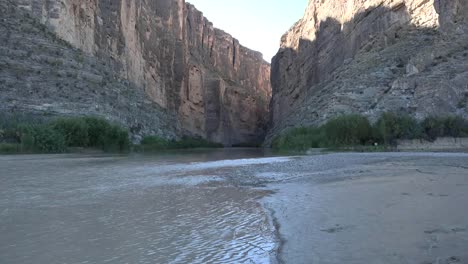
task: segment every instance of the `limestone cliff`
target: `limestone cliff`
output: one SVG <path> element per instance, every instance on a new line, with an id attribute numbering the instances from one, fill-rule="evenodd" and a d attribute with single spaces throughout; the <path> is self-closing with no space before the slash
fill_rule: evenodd
<path id="1" fill-rule="evenodd" d="M 468 26 L 468 0 L 332 0 L 328 1 L 310 0 L 304 16 L 281 38 L 281 48 L 273 60 L 271 77 L 273 93 L 271 105 L 271 127 L 268 139 L 290 127 L 316 125 L 321 123 L 334 116 L 345 113 L 361 113 L 375 120 L 384 111 L 406 112 L 420 118 L 430 115 L 458 114 L 468 118 Z"/>
<path id="2" fill-rule="evenodd" d="M 103 117 L 127 127 L 131 133 L 133 141 L 139 141 L 143 135 L 157 135 L 172 140 L 178 136 L 178 123 L 175 114 L 162 108 L 156 103 L 150 100 L 142 88 L 133 84 L 121 76 L 112 68 L 112 64 L 74 48 L 58 37 L 27 12 L 18 8 L 15 1 L 6 0 L 0 2 L 0 119 L 15 116 L 26 118 L 42 119 L 57 116 L 71 116 L 90 115 Z"/>
<path id="3" fill-rule="evenodd" d="M 268 103 L 271 95 L 269 78 L 271 66 L 262 59 L 262 54 L 250 50 L 240 45 L 238 41 L 228 34 L 216 28 L 194 7 L 183 0 L 158 0 L 154 1 L 132 0 L 18 0 L 18 5 L 27 10 L 65 41 L 90 55 L 105 61 L 123 78 L 127 79 L 136 86 L 144 88 L 148 99 L 170 112 L 175 113 L 180 124 L 179 134 L 197 135 L 229 145 L 247 142 L 260 142 L 265 132 L 268 113 Z"/>

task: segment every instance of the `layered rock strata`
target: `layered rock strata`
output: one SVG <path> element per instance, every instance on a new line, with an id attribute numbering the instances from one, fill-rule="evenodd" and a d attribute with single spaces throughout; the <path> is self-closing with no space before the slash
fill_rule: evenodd
<path id="1" fill-rule="evenodd" d="M 383 112 L 388 111 L 409 113 L 421 119 L 429 115 L 455 114 L 468 117 L 468 18 L 468 1 L 462 0 L 338 0 L 326 1 L 310 0 L 304 16 L 282 37 L 280 50 L 273 60 L 271 77 L 273 93 L 271 108 L 271 125 L 268 140 L 292 127 L 318 125 L 335 116 L 347 113 L 361 113 L 374 120 Z"/>
<path id="2" fill-rule="evenodd" d="M 254 143 L 262 140 L 268 117 L 268 104 L 271 94 L 269 78 L 271 66 L 262 59 L 262 55 L 244 47 L 230 35 L 216 28 L 193 6 L 182 0 L 160 0 L 154 1 L 132 0 L 19 0 L 17 5 L 28 11 L 62 39 L 91 56 L 104 60 L 120 77 L 145 90 L 148 100 L 157 104 L 176 116 L 179 123 L 179 134 L 200 136 L 229 145 L 250 142 Z"/>
<path id="3" fill-rule="evenodd" d="M 127 127 L 131 133 L 133 141 L 137 142 L 145 135 L 156 135 L 169 139 L 178 138 L 179 129 L 176 115 L 164 109 L 148 98 L 144 90 L 140 87 L 133 84 L 116 73 L 109 63 L 72 47 L 49 30 L 36 19 L 30 16 L 29 12 L 19 9 L 14 1 L 0 1 L 0 119 L 16 118 L 21 119 L 44 119 L 59 116 L 98 116 Z M 1 120 L 2 124 L 9 120 Z"/>

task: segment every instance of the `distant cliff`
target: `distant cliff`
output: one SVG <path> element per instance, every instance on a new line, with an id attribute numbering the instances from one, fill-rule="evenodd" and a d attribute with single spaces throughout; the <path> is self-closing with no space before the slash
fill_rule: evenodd
<path id="1" fill-rule="evenodd" d="M 468 0 L 370 0 L 366 1 L 348 0 L 338 0 L 322 1 L 310 0 L 304 16 L 282 37 L 280 50 L 272 62 L 271 79 L 273 92 L 271 106 L 271 125 L 268 139 L 291 127 L 317 125 L 332 117 L 346 113 L 361 113 L 375 119 L 384 111 L 405 112 L 420 118 L 431 115 L 458 114 L 468 118 Z"/>
<path id="2" fill-rule="evenodd" d="M 268 104 L 271 96 L 269 64 L 263 60 L 261 54 L 250 50 L 242 46 L 230 35 L 216 28 L 194 7 L 183 0 L 161 0 L 153 1 L 131 0 L 21 0 L 16 3 L 22 8 L 27 10 L 61 38 L 88 55 L 105 62 L 121 78 L 128 80 L 131 84 L 144 90 L 149 101 L 157 104 L 176 117 L 176 130 L 179 135 L 196 135 L 229 145 L 243 143 L 258 143 L 263 139 L 268 119 Z"/>

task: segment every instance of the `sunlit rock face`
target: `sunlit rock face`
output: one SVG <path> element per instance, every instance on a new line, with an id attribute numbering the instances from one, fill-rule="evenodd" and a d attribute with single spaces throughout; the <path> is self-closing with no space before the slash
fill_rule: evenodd
<path id="1" fill-rule="evenodd" d="M 90 54 L 108 59 L 115 69 L 122 76 L 138 86 L 143 87 L 149 99 L 177 115 L 181 129 L 180 133 L 200 136 L 229 145 L 243 143 L 259 143 L 264 136 L 268 117 L 268 104 L 271 94 L 269 78 L 270 74 L 270 65 L 262 59 L 262 54 L 250 50 L 242 46 L 230 35 L 216 28 L 194 7 L 182 0 L 157 0 L 151 1 L 135 0 L 19 0 L 19 5 L 28 10 L 66 41 Z"/>
<path id="2" fill-rule="evenodd" d="M 318 125 L 335 116 L 346 113 L 361 113 L 374 120 L 384 111 L 406 112 L 420 118 L 434 114 L 457 114 L 468 117 L 468 46 L 467 42 L 468 0 L 332 0 L 328 1 L 310 0 L 304 16 L 281 38 L 281 48 L 273 60 L 271 76 L 273 95 L 271 106 L 271 123 L 268 140 L 290 127 Z"/>

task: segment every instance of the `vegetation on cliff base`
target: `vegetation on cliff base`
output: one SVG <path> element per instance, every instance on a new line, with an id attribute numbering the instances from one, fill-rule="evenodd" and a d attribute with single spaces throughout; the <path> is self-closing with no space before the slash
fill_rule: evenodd
<path id="1" fill-rule="evenodd" d="M 422 139 L 433 141 L 439 137 L 468 137 L 468 121 L 458 116 L 438 117 L 429 117 L 420 122 L 410 116 L 391 113 L 385 113 L 373 125 L 364 117 L 356 114 L 340 116 L 331 120 L 319 127 L 295 128 L 278 137 L 273 140 L 272 146 L 275 150 L 284 151 L 305 151 L 312 148 L 347 148 L 351 147 L 359 149 L 368 146 L 379 150 L 383 148 L 396 146 L 398 140 L 407 139 Z"/>
<path id="2" fill-rule="evenodd" d="M 149 136 L 144 138 L 140 145 L 131 145 L 129 138 L 129 134 L 127 130 L 102 118 L 92 117 L 63 117 L 45 120 L 40 117 L 19 116 L 11 117 L 0 116 L 0 153 L 12 154 L 17 153 L 63 153 L 75 148 L 85 148 L 96 149 L 108 152 L 121 152 L 130 150 L 147 152 L 175 149 L 204 148 L 223 148 L 222 144 L 215 143 L 199 138 L 184 137 L 179 140 L 168 140 L 155 136 Z"/>
<path id="3" fill-rule="evenodd" d="M 61 153 L 65 152 L 72 147 L 100 149 L 104 151 L 124 151 L 129 149 L 130 145 L 129 136 L 127 130 L 122 128 L 103 119 L 95 117 L 71 117 L 67 118 L 60 118 L 49 121 L 44 121 L 39 119 L 9 118 L 10 119 L 2 118 L 0 125 L 0 143 L 0 153 Z"/>
<path id="4" fill-rule="evenodd" d="M 398 115 L 394 113 L 384 113 L 374 125 L 374 140 L 378 143 L 382 143 L 386 145 L 396 145 L 398 139 L 410 139 L 423 138 L 423 132 L 421 126 L 415 118 L 405 115 Z"/>

